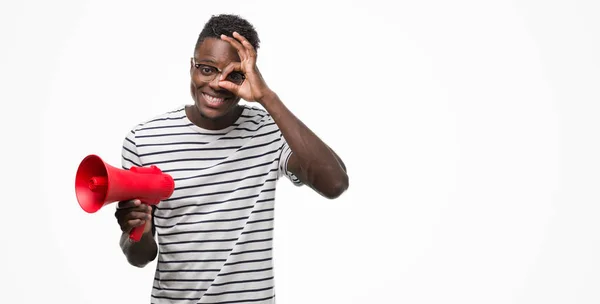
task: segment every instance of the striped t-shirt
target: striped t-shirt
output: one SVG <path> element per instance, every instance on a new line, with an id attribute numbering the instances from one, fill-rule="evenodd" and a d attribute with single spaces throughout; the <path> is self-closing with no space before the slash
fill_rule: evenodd
<path id="1" fill-rule="evenodd" d="M 206 130 L 195 125 L 187 118 L 184 106 L 136 126 L 125 138 L 122 153 L 122 167 L 128 169 L 132 166 L 156 166 L 175 179 L 175 190 L 170 198 L 161 202 L 154 208 L 153 217 L 159 251 L 150 303 L 275 303 L 273 248 L 274 204 L 276 183 L 281 176 L 287 176 L 295 185 L 302 186 L 301 181 L 287 170 L 287 162 L 292 152 L 271 116 L 263 109 L 244 105 L 243 113 L 232 126 L 221 130 Z"/>

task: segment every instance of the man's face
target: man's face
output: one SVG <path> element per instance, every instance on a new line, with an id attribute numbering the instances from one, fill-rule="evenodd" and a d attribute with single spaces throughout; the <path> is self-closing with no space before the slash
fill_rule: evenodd
<path id="1" fill-rule="evenodd" d="M 221 71 L 232 62 L 241 62 L 236 49 L 227 42 L 216 38 L 206 38 L 196 50 L 190 68 L 191 81 L 190 85 L 191 95 L 199 112 L 206 118 L 213 120 L 217 119 L 226 115 L 235 109 L 240 99 L 230 92 L 218 86 L 218 82 L 221 74 L 216 71 Z M 213 80 L 210 75 L 216 75 Z"/>

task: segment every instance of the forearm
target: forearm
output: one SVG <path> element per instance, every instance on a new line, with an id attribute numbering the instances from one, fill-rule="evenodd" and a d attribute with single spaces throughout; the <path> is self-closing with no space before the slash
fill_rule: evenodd
<path id="1" fill-rule="evenodd" d="M 131 265 L 142 268 L 152 261 L 156 258 L 158 252 L 158 248 L 151 231 L 148 231 L 143 234 L 141 239 L 137 242 L 130 241 L 128 233 L 123 233 L 120 240 L 120 246 L 128 261 Z"/>
<path id="2" fill-rule="evenodd" d="M 334 150 L 329 147 L 328 147 L 331 153 L 333 153 L 334 156 L 346 174 L 347 174 L 347 170 L 345 165 L 340 157 L 336 154 Z"/>
<path id="3" fill-rule="evenodd" d="M 348 188 L 348 177 L 345 166 L 342 160 L 313 132 L 287 108 L 275 93 L 269 92 L 260 102 L 270 114 L 282 133 L 289 146 L 293 152 L 297 161 L 298 171 L 293 173 L 300 173 L 299 178 L 323 195 L 330 198 L 334 198 L 338 196 Z"/>

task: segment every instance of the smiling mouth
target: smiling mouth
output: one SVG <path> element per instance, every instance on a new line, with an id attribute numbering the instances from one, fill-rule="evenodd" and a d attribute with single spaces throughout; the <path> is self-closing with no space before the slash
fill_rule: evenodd
<path id="1" fill-rule="evenodd" d="M 209 105 L 219 106 L 226 102 L 229 99 L 227 98 L 217 97 L 209 95 L 205 93 L 202 93 L 203 98 L 207 101 Z"/>

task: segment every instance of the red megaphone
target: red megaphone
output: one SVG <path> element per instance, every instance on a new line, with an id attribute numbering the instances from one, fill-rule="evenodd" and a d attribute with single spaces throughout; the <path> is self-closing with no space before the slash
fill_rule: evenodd
<path id="1" fill-rule="evenodd" d="M 77 171 L 75 182 L 75 190 L 77 199 L 79 204 L 83 210 L 89 213 L 94 213 L 103 207 L 111 203 L 125 200 L 138 199 L 144 203 L 150 205 L 156 205 L 162 200 L 169 198 L 172 194 L 174 190 L 174 180 L 170 175 L 163 173 L 157 166 L 143 167 L 133 167 L 129 170 L 119 169 L 110 165 L 105 163 L 101 158 L 95 155 L 89 155 L 82 160 Z M 144 226 L 140 226 L 133 229 L 130 233 L 130 239 L 136 242 L 140 240 L 144 230 Z"/>

